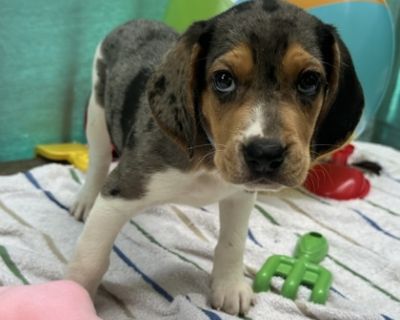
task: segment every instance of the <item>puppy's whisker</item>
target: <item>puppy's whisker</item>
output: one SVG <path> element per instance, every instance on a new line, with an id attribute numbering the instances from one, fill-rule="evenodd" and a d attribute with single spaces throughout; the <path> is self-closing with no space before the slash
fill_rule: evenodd
<path id="1" fill-rule="evenodd" d="M 201 159 L 196 162 L 195 166 L 197 167 L 199 166 L 204 162 L 211 156 L 213 156 L 215 152 L 213 151 L 211 152 L 210 152 L 204 155 Z"/>

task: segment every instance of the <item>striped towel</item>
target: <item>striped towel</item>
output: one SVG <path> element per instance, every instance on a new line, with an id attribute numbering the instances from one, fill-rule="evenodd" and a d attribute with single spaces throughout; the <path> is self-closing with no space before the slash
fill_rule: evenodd
<path id="1" fill-rule="evenodd" d="M 400 319 L 400 153 L 387 147 L 357 142 L 355 157 L 377 161 L 384 166 L 384 173 L 379 177 L 370 177 L 373 189 L 366 199 L 343 202 L 319 198 L 297 188 L 260 196 L 251 218 L 245 257 L 246 275 L 250 281 L 270 254 L 291 254 L 299 235 L 313 230 L 325 234 L 330 244 L 329 256 L 321 263 L 333 273 L 334 281 L 327 304 L 323 306 L 308 302 L 309 289 L 301 288 L 298 300 L 292 301 L 278 295 L 283 280 L 274 277 L 272 292 L 259 294 L 257 302 L 245 319 L 336 319 L 341 320 Z M 121 232 L 113 248 L 110 267 L 104 278 L 95 302 L 100 317 L 105 320 L 134 319 L 185 319 L 222 320 L 238 318 L 211 309 L 206 301 L 209 291 L 209 277 L 212 266 L 213 249 L 217 241 L 218 229 L 217 205 L 211 205 L 200 209 L 175 205 L 166 205 L 150 209 L 130 221 Z M 2 285 L 38 283 L 61 278 L 67 261 L 72 252 L 83 225 L 67 213 L 85 177 L 81 173 L 69 166 L 50 164 L 27 172 L 0 178 L 0 281 Z"/>

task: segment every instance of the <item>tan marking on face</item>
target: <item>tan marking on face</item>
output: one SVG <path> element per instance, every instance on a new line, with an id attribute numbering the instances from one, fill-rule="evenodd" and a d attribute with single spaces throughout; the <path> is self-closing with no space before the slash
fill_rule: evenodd
<path id="1" fill-rule="evenodd" d="M 282 70 L 281 75 L 283 78 L 281 82 L 282 83 L 293 84 L 296 80 L 301 71 L 306 70 L 314 70 L 324 74 L 324 69 L 322 64 L 317 58 L 313 56 L 308 52 L 298 43 L 293 43 L 287 50 L 282 60 Z"/>
<path id="2" fill-rule="evenodd" d="M 279 78 L 280 83 L 283 84 L 282 89 L 282 95 L 283 99 L 280 103 L 279 110 L 281 122 L 281 138 L 283 142 L 288 148 L 286 159 L 280 173 L 288 185 L 295 185 L 303 182 L 306 176 L 311 163 L 310 150 L 311 141 L 316 125 L 317 120 L 324 102 L 324 94 L 321 90 L 309 105 L 304 105 L 299 98 L 295 91 L 297 80 L 300 74 L 307 70 L 316 71 L 325 76 L 322 63 L 305 50 L 300 44 L 294 43 L 288 49 L 282 60 L 282 66 Z"/>
<path id="3" fill-rule="evenodd" d="M 255 105 L 253 97 L 243 97 L 227 102 L 221 103 L 211 85 L 208 85 L 202 94 L 202 111 L 213 137 L 216 149 L 214 161 L 223 176 L 229 181 L 236 181 L 238 173 L 243 171 L 241 167 L 243 164 L 240 158 L 241 154 L 239 147 L 238 139 L 242 135 L 251 119 L 252 109 Z M 252 56 L 251 49 L 245 44 L 240 44 L 230 51 L 220 57 L 212 64 L 207 73 L 207 77 L 210 81 L 214 72 L 221 70 L 227 70 L 233 74 L 236 80 L 237 87 L 250 80 L 253 75 L 254 64 Z"/>
<path id="4" fill-rule="evenodd" d="M 250 120 L 253 103 L 249 101 L 241 103 L 234 102 L 221 106 L 220 102 L 209 87 L 202 95 L 203 113 L 208 122 L 211 133 L 212 131 L 216 151 L 214 159 L 215 164 L 225 178 L 229 181 L 236 181 L 236 176 L 241 170 L 242 163 L 238 157 L 240 156 L 239 141 L 241 135 L 245 130 Z"/>
<path id="5" fill-rule="evenodd" d="M 321 93 L 316 99 L 312 107 L 313 111 L 309 112 L 298 112 L 299 104 L 283 103 L 280 105 L 281 123 L 281 138 L 288 150 L 285 162 L 280 173 L 284 178 L 286 185 L 297 185 L 303 182 L 306 176 L 311 163 L 310 150 L 310 144 L 315 128 L 317 117 L 323 101 L 323 97 Z"/>
<path id="6" fill-rule="evenodd" d="M 234 74 L 237 79 L 242 83 L 248 80 L 253 74 L 254 67 L 254 63 L 251 49 L 249 47 L 247 44 L 242 43 L 237 46 L 233 49 L 220 57 L 214 62 L 210 69 L 211 74 L 219 70 L 228 70 Z"/>

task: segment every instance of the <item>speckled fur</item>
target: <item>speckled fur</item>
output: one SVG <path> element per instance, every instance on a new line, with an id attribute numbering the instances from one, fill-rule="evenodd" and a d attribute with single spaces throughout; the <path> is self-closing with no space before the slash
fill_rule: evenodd
<path id="1" fill-rule="evenodd" d="M 280 1 L 267 0 L 246 2 L 207 21 L 195 23 L 181 36 L 162 23 L 141 20 L 130 22 L 116 29 L 106 37 L 101 46 L 102 60 L 97 62 L 98 84 L 96 88 L 96 97 L 105 110 L 107 124 L 112 141 L 121 158 L 120 166 L 112 173 L 103 190 L 104 195 L 120 196 L 129 198 L 143 196 L 148 175 L 171 167 L 186 171 L 193 166 L 193 150 L 198 151 L 197 159 L 211 150 L 207 148 L 196 149 L 196 145 L 205 144 L 208 140 L 205 135 L 207 127 L 203 120 L 199 98 L 205 86 L 205 71 L 217 57 L 228 51 L 236 44 L 247 43 L 251 45 L 255 62 L 259 67 L 256 75 L 260 87 L 256 90 L 259 98 L 272 102 L 280 98 L 276 80 L 279 62 L 289 43 L 298 42 L 312 55 L 324 61 L 328 73 L 333 71 L 328 68 L 332 63 L 327 47 L 336 38 L 342 46 L 344 59 L 343 65 L 343 81 L 353 82 L 342 87 L 338 101 L 353 91 L 355 97 L 361 89 L 355 75 L 347 50 L 332 27 L 322 24 L 319 20 L 294 6 Z M 327 114 L 325 124 L 320 125 L 323 129 L 316 130 L 313 155 L 328 151 L 326 146 L 338 144 L 351 133 L 360 115 L 363 103 L 362 98 L 353 109 L 346 107 L 346 103 L 337 104 L 336 111 Z M 262 111 L 271 133 L 280 123 L 276 110 L 269 108 Z M 196 65 L 190 65 L 194 46 L 198 47 Z M 351 115 L 344 121 L 340 120 L 345 112 Z M 190 78 L 190 68 L 194 68 L 195 78 Z M 336 122 L 334 127 L 326 122 Z"/>
<path id="2" fill-rule="evenodd" d="M 91 163 L 85 184 L 72 211 L 77 219 L 88 218 L 74 254 L 68 265 L 66 277 L 79 283 L 93 296 L 108 266 L 113 243 L 122 227 L 135 215 L 149 207 L 170 202 L 199 206 L 219 201 L 221 227 L 211 275 L 211 306 L 231 314 L 244 314 L 249 310 L 253 296 L 252 288 L 243 276 L 243 257 L 249 217 L 255 202 L 257 190 L 276 190 L 282 186 L 302 183 L 308 171 L 311 159 L 343 144 L 355 128 L 363 107 L 363 95 L 349 53 L 333 27 L 326 25 L 299 8 L 279 0 L 256 0 L 243 3 L 209 20 L 195 23 L 181 36 L 160 22 L 132 21 L 118 28 L 105 38 L 96 55 L 93 89 L 89 104 L 88 123 L 88 135 Z M 243 153 L 249 138 L 265 141 L 279 135 L 286 138 L 285 164 L 263 180 L 251 173 L 251 163 L 245 164 Z M 213 72 L 233 68 L 220 61 L 234 51 L 239 55 L 244 47 L 246 58 L 237 58 L 236 63 L 249 70 L 239 81 L 232 98 L 222 98 L 213 85 Z M 301 95 L 298 85 L 303 72 L 312 67 L 318 70 L 322 83 L 312 97 Z M 111 140 L 120 156 L 118 165 L 106 178 L 111 160 Z M 98 190 L 105 183 L 99 196 Z"/>

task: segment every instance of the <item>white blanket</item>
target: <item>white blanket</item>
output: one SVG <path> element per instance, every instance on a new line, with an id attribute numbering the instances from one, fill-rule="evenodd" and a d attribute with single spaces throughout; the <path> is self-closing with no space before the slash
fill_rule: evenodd
<path id="1" fill-rule="evenodd" d="M 246 317 L 254 320 L 263 319 L 336 319 L 341 320 L 400 319 L 400 153 L 387 147 L 357 142 L 357 157 L 376 161 L 383 165 L 384 173 L 379 177 L 370 177 L 372 190 L 366 199 L 341 202 L 313 197 L 303 190 L 295 189 L 260 196 L 251 218 L 245 257 L 246 274 L 250 282 L 260 267 L 271 254 L 291 255 L 299 235 L 311 231 L 321 232 L 328 239 L 330 246 L 329 256 L 321 263 L 333 273 L 334 280 L 328 301 L 325 306 L 308 302 L 309 289 L 302 288 L 296 301 L 285 299 L 278 294 L 283 280 L 274 277 L 272 292 L 259 294 L 257 303 Z M 202 209 L 173 205 L 166 205 L 147 210 L 127 224 L 117 239 L 111 257 L 111 265 L 103 280 L 96 302 L 99 316 L 105 320 L 134 319 L 209 319 L 238 319 L 211 309 L 207 301 L 213 252 L 218 232 L 218 216 L 215 204 Z M 38 283 L 60 278 L 83 226 L 67 213 L 84 178 L 82 174 L 69 166 L 51 164 L 11 176 L 0 177 L 0 281 L 2 285 Z"/>

